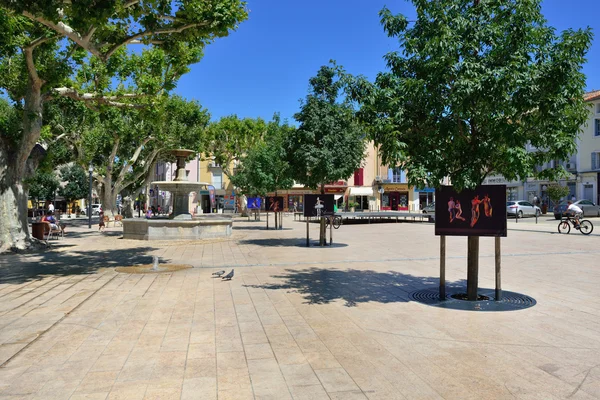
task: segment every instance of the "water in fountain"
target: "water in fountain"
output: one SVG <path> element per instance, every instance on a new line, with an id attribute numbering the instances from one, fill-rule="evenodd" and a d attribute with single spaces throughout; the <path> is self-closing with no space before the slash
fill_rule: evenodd
<path id="1" fill-rule="evenodd" d="M 159 267 L 159 265 L 158 256 L 154 255 L 152 257 L 153 261 L 153 265 L 152 268 L 154 271 L 158 271 Z"/>

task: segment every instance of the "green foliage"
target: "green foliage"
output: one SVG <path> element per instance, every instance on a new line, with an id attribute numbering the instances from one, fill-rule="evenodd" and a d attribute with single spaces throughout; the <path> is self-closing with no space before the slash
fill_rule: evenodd
<path id="1" fill-rule="evenodd" d="M 34 49 L 34 60 L 38 73 L 44 81 L 44 92 L 51 92 L 53 88 L 64 86 L 99 95 L 109 93 L 119 96 L 125 93 L 151 94 L 173 89 L 179 77 L 189 71 L 189 66 L 201 60 L 205 46 L 217 38 L 226 36 L 248 17 L 245 2 L 238 0 L 184 0 L 175 2 L 159 0 L 143 1 L 118 0 L 110 1 L 79 0 L 70 2 L 38 0 L 17 1 L 0 0 L 0 83 L 0 87 L 6 89 L 13 100 L 21 101 L 26 93 L 28 83 L 25 57 L 21 49 L 32 45 L 38 37 L 47 40 Z M 127 48 L 136 45 L 140 46 L 136 52 Z"/>
<path id="2" fill-rule="evenodd" d="M 150 108 L 134 109 L 124 109 L 104 106 L 97 111 L 86 108 L 79 102 L 64 98 L 52 111 L 52 127 L 57 133 L 64 132 L 66 141 L 72 149 L 72 156 L 80 166 L 85 167 L 91 162 L 97 179 L 106 178 L 103 183 L 118 186 L 122 189 L 143 181 L 147 174 L 150 164 L 159 159 L 171 160 L 168 150 L 179 148 L 188 148 L 195 149 L 203 146 L 205 138 L 205 131 L 210 119 L 210 114 L 195 101 L 188 101 L 176 95 L 163 99 Z"/>
<path id="3" fill-rule="evenodd" d="M 540 0 L 449 0 L 429 1 L 413 0 L 417 15 L 416 21 L 410 24 L 403 15 L 394 15 L 387 9 L 380 11 L 381 21 L 388 36 L 397 38 L 403 49 L 385 55 L 389 70 L 379 73 L 373 84 L 363 77 L 345 77 L 348 95 L 361 104 L 359 115 L 367 128 L 369 136 L 380 146 L 383 162 L 392 165 L 399 164 L 408 171 L 410 185 L 437 187 L 447 176 L 457 189 L 476 187 L 490 174 L 500 174 L 509 180 L 522 180 L 532 175 L 550 180 L 563 173 L 562 169 L 549 169 L 536 173 L 535 166 L 556 159 L 567 159 L 576 149 L 575 140 L 588 113 L 583 98 L 585 78 L 581 71 L 592 37 L 591 30 L 568 30 L 558 35 L 547 24 L 541 13 Z"/>
<path id="4" fill-rule="evenodd" d="M 31 177 L 24 182 L 27 185 L 30 198 L 40 201 L 49 200 L 53 200 L 60 184 L 58 179 L 53 172 L 38 171 Z"/>
<path id="5" fill-rule="evenodd" d="M 9 144 L 15 144 L 22 133 L 21 118 L 19 110 L 3 98 L 0 98 L 0 142 L 5 142 Z"/>
<path id="6" fill-rule="evenodd" d="M 348 203 L 348 207 L 351 208 L 355 208 L 359 206 L 360 205 L 356 202 L 350 201 Z"/>
<path id="7" fill-rule="evenodd" d="M 89 186 L 88 178 L 85 170 L 76 164 L 65 166 L 60 169 L 60 174 L 62 181 L 66 183 L 63 187 L 59 188 L 58 194 L 65 198 L 68 203 L 88 196 Z"/>
<path id="8" fill-rule="evenodd" d="M 548 196 L 553 202 L 557 202 L 561 200 L 560 199 L 565 197 L 569 195 L 570 191 L 568 187 L 566 186 L 562 186 L 558 184 L 552 184 L 547 186 L 547 192 Z"/>
<path id="9" fill-rule="evenodd" d="M 264 141 L 260 141 L 253 146 L 241 160 L 240 166 L 233 175 L 231 180 L 234 186 L 240 188 L 244 194 L 251 195 L 265 196 L 268 192 L 274 192 L 287 189 L 293 186 L 294 182 L 291 176 L 290 166 L 285 158 L 285 150 L 284 145 L 286 137 L 296 128 L 290 126 L 285 123 L 281 124 L 280 117 L 276 114 L 273 119 L 267 125 Z"/>
<path id="10" fill-rule="evenodd" d="M 218 122 L 212 123 L 208 126 L 207 133 L 207 143 L 206 147 L 201 148 L 207 156 L 212 158 L 216 164 L 220 165 L 226 175 L 231 179 L 233 175 L 232 165 L 234 161 L 238 160 L 244 155 L 257 143 L 264 139 L 267 128 L 266 122 L 260 118 L 254 119 L 249 118 L 239 119 L 236 115 L 232 115 L 221 118 Z"/>
<path id="11" fill-rule="evenodd" d="M 366 147 L 365 136 L 356 119 L 352 105 L 348 102 L 337 103 L 338 96 L 343 84 L 336 77 L 335 71 L 332 67 L 322 66 L 316 76 L 310 79 L 310 92 L 301 106 L 301 110 L 294 117 L 300 124 L 299 129 L 289 132 L 286 142 L 287 159 L 291 167 L 292 175 L 296 182 L 303 184 L 308 187 L 316 188 L 330 182 L 349 178 L 360 165 L 363 159 Z"/>

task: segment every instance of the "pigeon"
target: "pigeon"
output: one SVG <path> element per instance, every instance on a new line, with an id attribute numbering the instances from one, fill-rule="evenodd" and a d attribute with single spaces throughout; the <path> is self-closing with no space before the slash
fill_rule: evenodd
<path id="1" fill-rule="evenodd" d="M 225 270 L 220 270 L 222 271 L 219 271 L 212 273 L 213 276 L 220 277 L 224 274 L 225 274 Z"/>
<path id="2" fill-rule="evenodd" d="M 231 280 L 233 278 L 234 274 L 234 270 L 232 268 L 232 271 L 226 275 L 221 278 L 224 280 Z"/>

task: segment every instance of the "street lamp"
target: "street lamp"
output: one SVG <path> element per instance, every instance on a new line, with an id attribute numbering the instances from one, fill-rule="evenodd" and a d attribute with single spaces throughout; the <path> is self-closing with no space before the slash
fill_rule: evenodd
<path id="1" fill-rule="evenodd" d="M 88 228 L 91 229 L 92 219 L 92 186 L 93 180 L 92 176 L 93 170 L 93 166 L 91 162 L 90 163 L 88 168 L 89 174 L 89 188 L 88 209 Z"/>

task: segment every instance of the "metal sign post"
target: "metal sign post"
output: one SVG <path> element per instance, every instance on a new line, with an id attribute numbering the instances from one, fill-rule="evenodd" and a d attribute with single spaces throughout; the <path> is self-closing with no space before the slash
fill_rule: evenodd
<path id="1" fill-rule="evenodd" d="M 501 242 L 500 237 L 495 237 L 495 300 L 500 301 L 502 297 L 501 280 Z"/>
<path id="2" fill-rule="evenodd" d="M 306 246 L 309 247 L 310 247 L 309 238 L 309 217 L 306 217 Z"/>
<path id="3" fill-rule="evenodd" d="M 446 236 L 441 234 L 440 239 L 440 272 L 439 295 L 441 301 L 445 300 L 446 296 L 446 285 L 445 272 L 446 250 Z"/>

